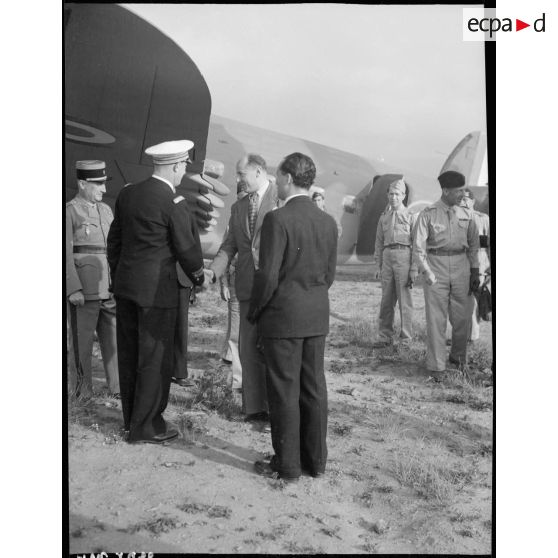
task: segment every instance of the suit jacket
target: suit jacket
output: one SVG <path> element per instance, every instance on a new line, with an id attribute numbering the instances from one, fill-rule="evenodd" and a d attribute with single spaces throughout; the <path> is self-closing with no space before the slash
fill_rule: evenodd
<path id="1" fill-rule="evenodd" d="M 235 272 L 235 283 L 236 295 L 239 301 L 246 301 L 250 300 L 255 272 L 259 266 L 261 229 L 265 215 L 277 207 L 278 202 L 276 185 L 270 182 L 267 190 L 262 198 L 255 225 L 253 238 L 250 237 L 249 226 L 249 196 L 246 196 L 232 205 L 228 230 L 221 246 L 210 267 L 215 273 L 217 280 L 225 273 L 229 264 L 237 253 L 238 255 Z"/>
<path id="2" fill-rule="evenodd" d="M 334 280 L 336 263 L 338 230 L 334 218 L 318 208 L 307 196 L 297 196 L 287 202 L 284 207 L 267 214 L 264 220 L 261 234 L 260 267 L 256 274 L 252 293 L 249 317 L 251 321 L 258 320 L 259 333 L 264 337 L 287 338 L 296 338 L 326 335 L 329 330 L 329 307 L 328 290 Z"/>
<path id="3" fill-rule="evenodd" d="M 173 308 L 178 306 L 178 282 L 176 266 L 177 260 L 194 285 L 201 285 L 204 279 L 202 254 L 197 226 L 190 214 L 185 201 L 181 196 L 177 197 L 165 182 L 152 177 L 146 181 L 123 188 L 116 201 L 115 214 L 108 236 L 107 253 L 115 296 L 128 299 L 143 307 Z"/>

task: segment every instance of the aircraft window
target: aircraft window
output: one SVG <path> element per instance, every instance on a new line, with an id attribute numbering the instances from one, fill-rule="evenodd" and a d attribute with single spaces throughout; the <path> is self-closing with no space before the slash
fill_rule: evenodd
<path id="1" fill-rule="evenodd" d="M 357 207 L 356 196 L 351 195 L 347 195 L 343 197 L 342 204 L 344 211 L 348 213 L 353 214 L 357 212 Z"/>

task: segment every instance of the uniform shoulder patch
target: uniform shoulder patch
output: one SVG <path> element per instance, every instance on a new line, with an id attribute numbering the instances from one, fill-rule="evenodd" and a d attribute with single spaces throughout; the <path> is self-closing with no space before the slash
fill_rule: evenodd
<path id="1" fill-rule="evenodd" d="M 186 199 L 181 195 L 179 195 L 173 199 L 173 203 L 177 204 Z"/>

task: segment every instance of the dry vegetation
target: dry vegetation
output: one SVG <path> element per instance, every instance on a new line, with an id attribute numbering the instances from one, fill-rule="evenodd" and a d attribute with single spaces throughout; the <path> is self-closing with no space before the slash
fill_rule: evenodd
<path id="1" fill-rule="evenodd" d="M 331 330 L 326 350 L 326 370 L 329 392 L 328 471 L 320 480 L 304 477 L 295 485 L 254 475 L 252 462 L 272 453 L 269 434 L 243 421 L 238 397 L 229 389 L 230 367 L 220 361 L 218 353 L 226 323 L 226 307 L 214 290 L 199 295 L 197 305 L 191 309 L 190 368 L 198 386 L 187 390 L 173 386 L 166 415 L 181 431 L 181 440 L 164 446 L 131 446 L 123 442 L 119 401 L 107 396 L 100 362 L 96 360 L 96 397 L 87 405 L 69 401 L 69 532 L 71 552 L 118 551 L 261 553 L 442 553 L 487 554 L 491 551 L 492 506 L 492 418 L 493 388 L 490 322 L 481 324 L 481 340 L 471 348 L 469 364 L 461 370 L 449 368 L 441 383 L 433 383 L 421 365 L 424 358 L 424 302 L 421 288 L 415 289 L 416 325 L 412 341 L 379 350 L 373 349 L 381 290 L 366 268 L 341 267 L 331 293 Z"/>

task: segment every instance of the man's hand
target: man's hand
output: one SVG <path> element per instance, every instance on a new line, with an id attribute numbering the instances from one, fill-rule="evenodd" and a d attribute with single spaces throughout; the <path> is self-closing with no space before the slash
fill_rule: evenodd
<path id="1" fill-rule="evenodd" d="M 215 273 L 213 270 L 204 268 L 204 286 L 215 283 L 216 279 Z"/>
<path id="2" fill-rule="evenodd" d="M 408 288 L 412 289 L 417 278 L 418 272 L 415 270 L 411 270 L 409 273 L 408 281 L 407 286 Z"/>
<path id="3" fill-rule="evenodd" d="M 224 281 L 222 281 L 220 287 L 220 292 L 222 300 L 229 302 L 230 300 L 230 290 L 228 286 L 226 285 Z"/>
<path id="4" fill-rule="evenodd" d="M 85 301 L 84 296 L 81 290 L 79 290 L 69 295 L 68 299 L 70 303 L 76 306 L 83 306 Z"/>
<path id="5" fill-rule="evenodd" d="M 435 284 L 437 281 L 435 275 L 430 271 L 426 272 L 425 273 L 425 280 L 427 284 L 431 286 Z"/>
<path id="6" fill-rule="evenodd" d="M 481 284 L 481 280 L 479 274 L 479 269 L 477 268 L 471 268 L 470 281 L 470 292 L 469 294 L 477 292 L 479 289 Z"/>

